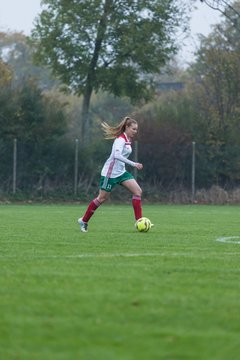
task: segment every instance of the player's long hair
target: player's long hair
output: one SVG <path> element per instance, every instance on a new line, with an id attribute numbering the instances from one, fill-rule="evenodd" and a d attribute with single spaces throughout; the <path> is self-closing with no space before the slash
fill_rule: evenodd
<path id="1" fill-rule="evenodd" d="M 128 116 L 124 118 L 117 126 L 113 127 L 109 125 L 105 122 L 102 122 L 101 124 L 105 137 L 105 139 L 113 139 L 125 132 L 125 129 L 133 124 L 137 124 L 137 122 L 136 120 L 131 118 Z"/>

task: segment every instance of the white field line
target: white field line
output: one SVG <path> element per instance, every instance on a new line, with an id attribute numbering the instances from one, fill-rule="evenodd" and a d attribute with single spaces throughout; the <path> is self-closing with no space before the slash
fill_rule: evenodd
<path id="1" fill-rule="evenodd" d="M 111 258 L 120 257 L 124 258 L 145 257 L 163 257 L 167 256 L 178 257 L 194 257 L 194 254 L 191 252 L 181 252 L 177 253 L 101 253 L 97 254 L 91 253 L 76 254 L 68 255 L 47 255 L 35 254 L 25 254 L 27 255 L 20 257 L 22 258 L 26 258 L 47 259 L 56 259 L 65 258 L 74 259 L 80 258 L 78 259 L 91 258 Z M 0 258 L 17 258 L 20 256 L 18 255 L 6 255 L 0 254 Z"/>
<path id="2" fill-rule="evenodd" d="M 57 255 L 51 254 L 53 255 L 29 254 L 24 255 L 26 256 L 12 255 L 6 255 L 0 254 L 0 259 L 6 258 L 37 259 L 76 259 L 99 258 L 126 258 L 149 257 L 177 257 L 206 258 L 206 255 L 202 255 L 193 253 L 190 250 L 189 252 L 161 253 L 102 253 L 98 254 L 90 253 L 79 254 L 65 255 Z M 236 255 L 236 253 L 231 253 L 227 252 L 225 253 L 221 253 L 221 257 L 225 255 Z"/>
<path id="3" fill-rule="evenodd" d="M 98 254 L 90 253 L 85 253 L 83 254 L 62 255 L 40 255 L 36 254 L 28 255 L 25 257 L 34 258 L 76 258 L 82 259 L 87 258 L 106 258 L 123 257 L 127 258 L 134 257 L 157 257 L 170 256 L 168 255 L 175 256 L 188 256 L 187 252 L 183 254 L 181 253 L 173 253 L 169 254 L 163 253 L 102 253 Z M 17 255 L 4 255 L 0 254 L 0 258 L 16 258 L 19 256 Z"/>
<path id="4" fill-rule="evenodd" d="M 216 239 L 217 242 L 227 243 L 234 244 L 240 244 L 240 240 L 237 239 L 240 239 L 240 236 L 230 236 L 228 237 L 221 237 Z"/>

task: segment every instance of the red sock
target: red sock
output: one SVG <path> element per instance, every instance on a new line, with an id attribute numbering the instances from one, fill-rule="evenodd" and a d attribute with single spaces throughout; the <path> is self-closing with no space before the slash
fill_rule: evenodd
<path id="1" fill-rule="evenodd" d="M 101 204 L 97 199 L 97 198 L 93 200 L 92 200 L 89 205 L 82 219 L 82 221 L 87 222 L 88 222 L 90 218 L 91 218 L 95 211 Z"/>
<path id="2" fill-rule="evenodd" d="M 132 200 L 133 210 L 134 208 L 135 219 L 137 220 L 142 217 L 142 211 L 141 200 L 141 196 L 135 195 L 133 195 Z"/>

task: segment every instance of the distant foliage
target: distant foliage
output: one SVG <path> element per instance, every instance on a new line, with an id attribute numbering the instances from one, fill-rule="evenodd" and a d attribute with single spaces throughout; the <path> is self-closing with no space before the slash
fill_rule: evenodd
<path id="1" fill-rule="evenodd" d="M 196 141 L 200 143 L 199 154 L 199 164 L 204 180 L 201 185 L 215 183 L 223 186 L 227 185 L 238 186 L 240 179 L 240 164 L 239 159 L 240 139 L 239 134 L 240 112 L 240 19 L 232 8 L 227 7 L 227 16 L 221 24 L 216 25 L 213 31 L 208 38 L 202 39 L 201 46 L 198 52 L 196 62 L 193 66 L 192 71 L 192 75 L 195 81 L 192 87 L 193 93 L 193 102 L 199 114 L 196 126 Z M 240 3 L 238 0 L 234 5 L 236 10 L 240 8 Z M 235 26 L 232 25 L 232 19 L 235 19 Z"/>
<path id="2" fill-rule="evenodd" d="M 158 73 L 176 50 L 175 37 L 176 30 L 186 27 L 188 8 L 193 1 L 191 0 L 188 6 L 175 0 L 158 0 L 132 1 L 112 0 L 98 1 L 100 0 L 67 1 L 43 0 L 43 9 L 37 20 L 32 36 L 38 46 L 35 58 L 42 63 L 50 66 L 54 74 L 58 76 L 62 82 L 77 94 L 83 96 L 81 132 L 81 140 L 87 142 L 89 138 L 90 122 L 89 113 L 91 97 L 94 92 L 105 91 L 119 97 L 129 97 L 133 103 L 142 99 L 149 100 L 155 89 L 153 82 L 153 75 Z"/>
<path id="3" fill-rule="evenodd" d="M 51 77 L 50 72 L 48 68 L 42 66 L 40 67 L 33 64 L 33 55 L 35 47 L 28 37 L 21 33 L 15 32 L 0 32 L 0 59 L 7 65 L 9 70 L 11 70 L 11 74 L 12 86 L 21 86 L 27 79 L 31 79 L 35 81 L 42 90 L 46 90 L 60 84 L 58 80 Z M 1 61 L 0 63 L 0 71 L 2 71 Z M 0 78 L 2 80 L 2 72 Z M 3 76 L 6 77 L 6 74 Z"/>
<path id="4" fill-rule="evenodd" d="M 90 140 L 82 142 L 80 124 L 83 120 L 81 111 L 83 98 L 61 92 L 56 87 L 43 91 L 40 82 L 32 76 L 31 67 L 27 68 L 31 61 L 32 45 L 20 36 L 10 38 L 0 33 L 0 49 L 9 49 L 0 60 L 0 195 L 11 194 L 13 177 L 13 139 L 17 139 L 17 196 L 31 196 L 43 198 L 56 197 L 67 197 L 85 200 L 97 193 L 100 171 L 103 163 L 111 150 L 112 142 L 104 140 L 100 125 L 101 121 L 106 121 L 112 124 L 118 123 L 126 114 L 138 119 L 139 131 L 137 141 L 133 146 L 134 151 L 131 158 L 143 163 L 144 169 L 138 172 L 131 168 L 144 190 L 144 198 L 156 201 L 191 202 L 193 141 L 195 142 L 195 172 L 196 202 L 238 202 L 240 179 L 240 124 L 240 80 L 239 53 L 240 45 L 238 29 L 226 19 L 218 25 L 210 36 L 202 39 L 195 63 L 190 69 L 181 74 L 177 70 L 171 74 L 172 82 L 181 82 L 184 86 L 179 90 L 160 90 L 151 102 L 132 105 L 129 97 L 120 98 L 101 90 L 92 93 L 92 100 L 89 110 Z M 120 189 L 111 197 L 116 200 L 124 197 Z M 163 77 L 158 76 L 157 81 L 171 81 L 164 72 Z M 72 191 L 77 184 L 76 198 Z M 75 162 L 77 154 L 78 158 L 77 168 Z M 26 54 L 26 64 L 22 61 Z M 78 138 L 78 148 L 74 147 Z M 24 76 L 20 78 L 21 68 Z"/>

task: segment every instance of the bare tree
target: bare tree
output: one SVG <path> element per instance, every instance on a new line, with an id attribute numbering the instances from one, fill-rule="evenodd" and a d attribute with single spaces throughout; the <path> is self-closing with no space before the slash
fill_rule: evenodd
<path id="1" fill-rule="evenodd" d="M 215 10 L 220 12 L 222 15 L 224 20 L 227 20 L 222 22 L 223 27 L 219 24 L 215 26 L 215 32 L 218 31 L 221 38 L 221 33 L 224 32 L 227 40 L 231 47 L 235 48 L 236 44 L 239 44 L 240 26 L 240 0 L 231 1 L 219 0 L 200 0 L 208 6 Z"/>
<path id="2" fill-rule="evenodd" d="M 214 10 L 218 11 L 223 15 L 230 20 L 234 27 L 235 27 L 239 30 L 240 30 L 238 22 L 237 23 L 236 18 L 240 17 L 240 2 L 238 1 L 232 4 L 229 3 L 229 0 L 225 1 L 226 0 L 200 0 L 201 2 L 206 4 L 209 7 Z"/>

